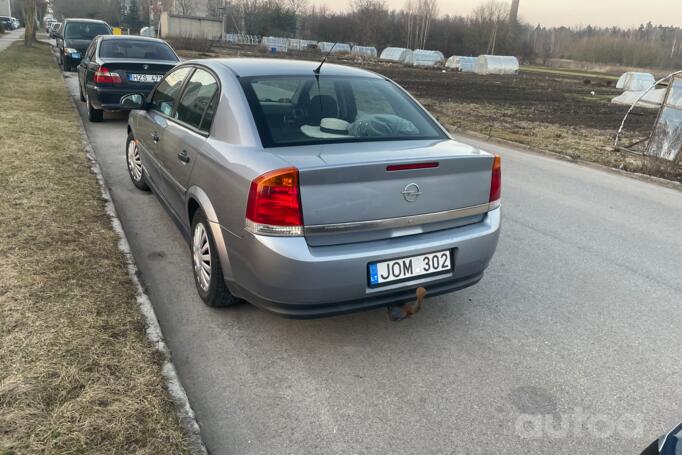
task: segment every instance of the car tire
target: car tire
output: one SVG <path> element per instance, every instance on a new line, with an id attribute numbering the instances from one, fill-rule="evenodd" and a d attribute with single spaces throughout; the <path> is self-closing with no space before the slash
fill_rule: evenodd
<path id="1" fill-rule="evenodd" d="M 139 147 L 134 138 L 132 131 L 128 136 L 126 144 L 126 163 L 129 175 L 134 186 L 138 189 L 144 191 L 149 191 L 150 189 L 147 183 L 146 174 L 142 165 L 139 153 Z"/>
<path id="2" fill-rule="evenodd" d="M 209 222 L 200 208 L 194 216 L 192 223 L 190 248 L 192 256 L 192 267 L 196 288 L 201 299 L 208 307 L 225 307 L 237 305 L 241 300 L 232 295 L 226 286 L 215 243 Z"/>
<path id="3" fill-rule="evenodd" d="M 100 109 L 95 109 L 87 96 L 86 101 L 88 112 L 88 120 L 91 122 L 102 122 L 104 118 L 104 111 Z"/>

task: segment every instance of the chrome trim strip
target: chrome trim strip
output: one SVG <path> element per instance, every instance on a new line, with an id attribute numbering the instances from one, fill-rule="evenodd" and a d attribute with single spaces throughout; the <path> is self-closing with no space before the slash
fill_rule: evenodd
<path id="1" fill-rule="evenodd" d="M 385 229 L 393 229 L 459 219 L 477 215 L 481 215 L 495 209 L 495 203 L 492 204 L 487 203 L 479 205 L 446 211 L 418 215 L 378 220 L 319 225 L 309 225 L 304 227 L 304 235 L 309 236 L 366 231 Z"/>

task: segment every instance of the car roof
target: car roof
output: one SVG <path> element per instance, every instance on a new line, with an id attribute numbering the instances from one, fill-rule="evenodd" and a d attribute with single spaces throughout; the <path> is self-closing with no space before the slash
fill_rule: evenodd
<path id="1" fill-rule="evenodd" d="M 238 77 L 267 76 L 286 76 L 311 75 L 314 69 L 318 67 L 320 62 L 311 61 L 259 58 L 226 58 L 220 59 L 197 60 L 196 63 L 202 63 L 211 66 L 220 66 L 225 67 L 233 71 Z M 321 76 L 347 76 L 381 78 L 378 74 L 362 69 L 329 63 L 325 63 L 321 70 Z"/>
<path id="2" fill-rule="evenodd" d="M 65 22 L 74 22 L 91 23 L 95 23 L 109 25 L 109 24 L 104 21 L 100 20 L 83 18 L 69 18 L 64 21 Z"/>
<path id="3" fill-rule="evenodd" d="M 154 42 L 158 42 L 168 44 L 165 40 L 152 37 L 148 37 L 137 35 L 99 35 L 102 41 L 108 40 L 106 41 L 113 40 L 140 40 Z"/>

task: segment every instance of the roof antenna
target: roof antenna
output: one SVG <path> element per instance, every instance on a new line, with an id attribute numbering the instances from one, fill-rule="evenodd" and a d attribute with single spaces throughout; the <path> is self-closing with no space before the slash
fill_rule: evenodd
<path id="1" fill-rule="evenodd" d="M 321 68 L 326 61 L 329 56 L 337 43 L 335 42 L 330 49 L 321 62 L 317 68 L 312 71 L 319 77 Z"/>

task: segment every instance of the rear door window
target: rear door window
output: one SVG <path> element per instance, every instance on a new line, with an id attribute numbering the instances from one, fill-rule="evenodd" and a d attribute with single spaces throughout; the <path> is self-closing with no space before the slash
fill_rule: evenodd
<path id="1" fill-rule="evenodd" d="M 219 94 L 217 91 L 214 96 L 205 113 L 201 123 L 200 130 L 204 131 L 209 132 L 212 125 L 213 120 L 216 111 L 219 98 Z"/>
<path id="2" fill-rule="evenodd" d="M 182 89 L 183 83 L 192 71 L 192 67 L 182 67 L 168 74 L 158 85 L 154 93 L 151 104 L 151 109 L 159 112 L 170 117 L 173 112 L 177 98 L 180 94 L 180 90 Z"/>
<path id="3" fill-rule="evenodd" d="M 94 40 L 93 41 L 90 45 L 86 51 L 83 59 L 84 63 L 87 63 L 91 61 L 94 55 L 95 50 L 97 46 L 97 42 L 98 41 Z"/>
<path id="4" fill-rule="evenodd" d="M 202 120 L 218 89 L 218 85 L 216 80 L 209 72 L 202 69 L 197 69 L 191 77 L 187 84 L 179 103 L 175 115 L 176 119 L 193 127 L 198 129 L 202 129 Z"/>

